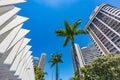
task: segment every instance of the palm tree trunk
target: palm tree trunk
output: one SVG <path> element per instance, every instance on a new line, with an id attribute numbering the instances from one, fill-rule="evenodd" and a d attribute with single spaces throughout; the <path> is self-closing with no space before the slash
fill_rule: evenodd
<path id="1" fill-rule="evenodd" d="M 79 63 L 76 57 L 77 57 L 77 53 L 75 49 L 74 41 L 72 41 L 73 53 L 74 60 L 75 62 L 76 69 L 78 72 L 78 76 L 80 80 L 80 75 L 79 68 L 81 68 L 77 65 L 79 65 Z"/>
<path id="2" fill-rule="evenodd" d="M 58 80 L 58 62 L 56 65 L 56 80 Z"/>
<path id="3" fill-rule="evenodd" d="M 52 71 L 52 80 L 53 80 L 53 69 Z"/>

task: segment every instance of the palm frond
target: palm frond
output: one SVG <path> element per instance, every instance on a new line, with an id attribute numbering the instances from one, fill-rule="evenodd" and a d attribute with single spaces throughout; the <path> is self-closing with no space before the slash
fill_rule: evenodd
<path id="1" fill-rule="evenodd" d="M 60 59 L 60 62 L 63 63 L 63 61 L 64 60 Z"/>
<path id="2" fill-rule="evenodd" d="M 57 52 L 56 51 L 56 56 L 62 57 L 62 54 Z"/>
<path id="3" fill-rule="evenodd" d="M 75 22 L 72 26 L 72 29 L 75 29 L 81 24 L 82 20 L 83 19 L 79 19 L 79 20 Z"/>
<path id="4" fill-rule="evenodd" d="M 87 34 L 89 33 L 85 30 L 74 30 L 74 34 L 76 35 L 81 34 Z"/>
<path id="5" fill-rule="evenodd" d="M 51 62 L 52 63 L 51 66 L 52 67 L 57 64 L 61 62 L 62 63 L 63 63 L 62 56 L 62 54 L 59 54 L 58 52 L 55 54 L 50 55 L 53 57 L 47 62 Z"/>
<path id="6" fill-rule="evenodd" d="M 53 58 L 48 61 L 49 62 L 54 62 Z"/>
<path id="7" fill-rule="evenodd" d="M 56 64 L 57 63 L 52 63 L 51 68 Z"/>
<path id="8" fill-rule="evenodd" d="M 65 19 L 64 24 L 65 28 L 68 33 L 71 29 L 70 26 L 66 20 Z"/>
<path id="9" fill-rule="evenodd" d="M 56 30 L 55 32 L 57 36 L 66 36 L 67 34 L 65 30 Z"/>
<path id="10" fill-rule="evenodd" d="M 66 46 L 69 41 L 69 37 L 66 37 L 64 41 L 63 47 L 64 46 Z"/>
<path id="11" fill-rule="evenodd" d="M 62 54 L 58 53 L 56 53 L 57 61 L 63 63 L 62 56 Z"/>
<path id="12" fill-rule="evenodd" d="M 51 54 L 52 57 L 54 57 L 54 54 Z"/>
<path id="13" fill-rule="evenodd" d="M 46 72 L 43 73 L 46 75 L 48 75 L 48 73 Z"/>

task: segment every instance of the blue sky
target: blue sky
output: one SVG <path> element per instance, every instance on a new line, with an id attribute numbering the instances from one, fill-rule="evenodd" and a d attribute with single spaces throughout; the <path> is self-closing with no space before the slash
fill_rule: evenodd
<path id="1" fill-rule="evenodd" d="M 28 44 L 33 46 L 31 50 L 33 51 L 33 56 L 35 56 L 40 57 L 41 53 L 46 53 L 47 55 L 45 66 L 45 70 L 48 74 L 49 75 L 45 76 L 45 80 L 51 80 L 52 76 L 52 72 L 54 72 L 54 76 L 55 75 L 55 69 L 56 68 L 51 69 L 50 64 L 48 61 L 51 57 L 50 55 L 53 53 L 55 53 L 57 51 L 63 54 L 63 58 L 64 62 L 65 63 L 59 64 L 59 78 L 61 78 L 64 80 L 69 80 L 73 75 L 73 70 L 72 59 L 70 51 L 71 46 L 70 42 L 66 47 L 61 46 L 63 45 L 64 38 L 60 37 L 56 37 L 55 32 L 56 29 L 60 29 L 64 28 L 63 21 L 66 20 L 71 24 L 77 20 L 81 18 L 82 18 L 82 24 L 78 27 L 81 29 L 83 29 L 87 23 L 90 15 L 96 6 L 101 4 L 102 3 L 107 3 L 120 8 L 120 0 L 27 0 L 27 3 L 21 4 L 20 4 L 17 6 L 23 9 L 19 12 L 19 16 L 20 15 L 30 18 L 24 25 L 23 27 L 32 31 L 27 35 L 27 37 L 32 39 L 30 43 Z M 75 42 L 79 44 L 81 48 L 82 47 L 87 46 L 91 41 L 88 35 L 81 35 L 75 37 Z M 54 80 L 55 80 L 55 76 L 54 77 Z"/>

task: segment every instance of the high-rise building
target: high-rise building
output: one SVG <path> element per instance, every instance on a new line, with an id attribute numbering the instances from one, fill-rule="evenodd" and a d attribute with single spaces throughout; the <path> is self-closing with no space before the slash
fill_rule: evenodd
<path id="1" fill-rule="evenodd" d="M 73 63 L 74 71 L 77 70 L 79 70 L 79 77 L 80 77 L 84 76 L 81 74 L 80 68 L 84 66 L 84 60 L 82 55 L 81 50 L 78 44 L 74 44 L 74 50 L 72 46 L 71 51 Z"/>
<path id="2" fill-rule="evenodd" d="M 31 39 L 25 38 L 25 35 L 30 31 L 22 28 L 21 27 L 23 26 L 24 22 L 28 20 L 28 18 L 16 15 L 22 9 L 15 7 L 14 3 L 15 4 L 26 2 L 25 0 L 0 0 L 0 80 L 35 80 L 34 71 L 32 60 L 32 56 L 31 55 L 32 51 L 30 51 L 31 46 L 29 45 L 27 45 L 30 40 Z"/>
<path id="3" fill-rule="evenodd" d="M 105 55 L 108 53 L 115 53 L 120 54 L 120 9 L 117 8 L 113 6 L 107 4 L 103 4 L 101 5 L 96 7 L 96 8 L 90 17 L 90 19 L 87 25 L 86 24 L 86 29 L 87 29 L 91 37 L 98 49 L 100 53 L 100 54 Z"/>
<path id="4" fill-rule="evenodd" d="M 75 50 L 74 52 L 73 48 L 71 48 L 72 57 L 73 61 L 74 69 L 75 71 L 77 68 L 78 65 L 80 69 L 82 67 L 84 66 L 84 62 L 81 50 L 78 44 L 75 43 L 74 46 L 75 46 Z M 77 63 L 75 60 L 75 56 L 77 60 Z M 76 56 L 74 54 L 75 51 L 76 52 Z"/>
<path id="5" fill-rule="evenodd" d="M 46 56 L 46 54 L 44 53 L 43 52 L 39 61 L 38 67 L 40 67 L 43 71 L 44 69 L 45 62 Z"/>
<path id="6" fill-rule="evenodd" d="M 33 64 L 37 66 L 38 66 L 39 62 L 39 58 L 37 57 L 33 57 Z"/>
<path id="7" fill-rule="evenodd" d="M 75 51 L 73 49 L 72 47 L 71 49 L 73 62 L 74 68 L 74 70 L 76 70 L 78 66 L 79 70 L 79 75 L 82 76 L 84 75 L 81 73 L 81 72 L 80 68 L 84 67 L 84 65 L 90 64 L 94 59 L 95 58 L 99 56 L 100 56 L 95 45 L 92 43 L 91 45 L 90 43 L 88 47 L 82 47 L 84 48 L 80 49 L 79 45 L 75 43 L 74 45 L 75 47 Z M 76 58 L 77 59 L 75 62 L 75 58 L 74 60 L 75 56 Z M 74 54 L 74 52 L 75 52 L 76 52 L 76 56 Z"/>
<path id="8" fill-rule="evenodd" d="M 94 59 L 95 58 L 100 56 L 100 55 L 96 47 L 92 42 L 91 44 L 90 44 L 86 47 L 81 48 L 82 55 L 83 57 L 84 65 L 87 65 L 91 63 Z"/>

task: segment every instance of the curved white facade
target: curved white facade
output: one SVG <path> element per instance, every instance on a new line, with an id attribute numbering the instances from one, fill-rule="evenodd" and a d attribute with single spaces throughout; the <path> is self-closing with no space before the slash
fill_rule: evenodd
<path id="1" fill-rule="evenodd" d="M 30 45 L 26 45 L 29 43 L 30 39 L 26 38 L 25 39 L 25 35 L 30 31 L 22 28 L 24 22 L 28 20 L 28 18 L 16 15 L 21 9 L 14 6 L 14 4 L 16 4 L 26 2 L 25 0 L 0 0 L 0 80 L 35 80 L 34 74 L 34 70 L 33 66 L 32 57 L 31 55 L 32 51 L 30 51 L 31 46 Z"/>

